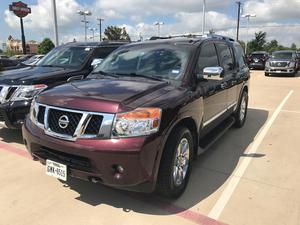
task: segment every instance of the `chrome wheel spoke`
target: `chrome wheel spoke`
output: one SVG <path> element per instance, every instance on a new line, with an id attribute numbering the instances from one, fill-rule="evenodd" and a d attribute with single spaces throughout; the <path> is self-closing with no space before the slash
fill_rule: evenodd
<path id="1" fill-rule="evenodd" d="M 188 170 L 190 151 L 189 143 L 187 139 L 185 138 L 183 138 L 180 142 L 176 150 L 176 152 L 173 167 L 173 181 L 175 185 L 175 186 L 179 186 L 183 183 L 186 176 Z"/>

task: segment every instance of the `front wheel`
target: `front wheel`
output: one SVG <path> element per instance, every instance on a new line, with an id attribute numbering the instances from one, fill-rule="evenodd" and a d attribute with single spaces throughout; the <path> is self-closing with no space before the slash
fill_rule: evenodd
<path id="1" fill-rule="evenodd" d="M 245 91 L 243 91 L 238 108 L 234 115 L 235 119 L 235 127 L 239 128 L 243 127 L 244 124 L 246 120 L 248 108 L 248 93 Z"/>
<path id="2" fill-rule="evenodd" d="M 189 129 L 184 127 L 180 127 L 173 131 L 169 139 L 166 144 L 162 157 L 158 176 L 157 191 L 164 196 L 171 198 L 178 198 L 184 191 L 188 182 L 189 177 L 191 169 L 193 156 L 194 152 L 194 144 L 193 137 Z"/>

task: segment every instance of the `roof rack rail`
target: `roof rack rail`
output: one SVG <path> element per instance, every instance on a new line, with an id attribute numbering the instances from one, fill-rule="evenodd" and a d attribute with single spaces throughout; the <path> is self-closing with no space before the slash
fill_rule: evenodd
<path id="1" fill-rule="evenodd" d="M 192 34 L 185 34 L 175 35 L 163 36 L 165 37 L 158 36 L 154 36 L 149 39 L 150 40 L 152 40 L 167 39 L 183 37 L 188 38 L 206 37 L 216 38 L 217 39 L 229 41 L 233 42 L 236 41 L 232 38 L 226 36 L 214 34 L 206 34 L 204 35 L 200 34 L 196 34 L 190 33 Z"/>

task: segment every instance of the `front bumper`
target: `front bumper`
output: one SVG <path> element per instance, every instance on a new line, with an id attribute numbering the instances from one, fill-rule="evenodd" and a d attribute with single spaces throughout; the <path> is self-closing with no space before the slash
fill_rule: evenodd
<path id="1" fill-rule="evenodd" d="M 295 73 L 296 72 L 295 68 L 281 67 L 266 67 L 265 70 L 266 73 L 273 74 L 285 74 L 290 75 Z"/>
<path id="2" fill-rule="evenodd" d="M 8 102 L 1 104 L 0 105 L 0 125 L 11 129 L 20 129 L 22 125 L 24 122 L 26 115 L 29 113 L 30 109 L 31 101 L 16 101 L 14 102 Z"/>
<path id="3" fill-rule="evenodd" d="M 250 63 L 249 66 L 250 68 L 259 69 L 264 69 L 265 68 L 265 64 L 263 63 Z"/>
<path id="4" fill-rule="evenodd" d="M 39 161 L 44 165 L 47 158 L 58 162 L 67 165 L 68 169 L 68 176 L 79 178 L 88 181 L 95 179 L 105 185 L 127 190 L 146 192 L 151 192 L 155 190 L 156 176 L 159 165 L 158 159 L 159 153 L 162 149 L 161 144 L 162 137 L 158 136 L 131 138 L 102 140 L 96 139 L 78 139 L 74 142 L 61 140 L 45 135 L 43 130 L 39 128 L 28 119 L 23 126 L 23 136 L 26 147 L 34 159 Z M 125 169 L 121 176 L 116 176 L 115 168 L 118 164 Z M 77 163 L 78 160 L 82 162 Z"/>

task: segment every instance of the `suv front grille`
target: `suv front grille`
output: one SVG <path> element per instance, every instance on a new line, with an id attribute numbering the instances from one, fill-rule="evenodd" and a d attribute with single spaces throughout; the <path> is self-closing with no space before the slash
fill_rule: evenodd
<path id="1" fill-rule="evenodd" d="M 44 106 L 39 106 L 38 115 L 37 116 L 37 120 L 40 124 L 44 124 L 44 119 L 45 111 L 46 107 Z"/>
<path id="2" fill-rule="evenodd" d="M 36 125 L 43 129 L 47 135 L 66 140 L 70 141 L 74 141 L 78 138 L 97 138 L 106 139 L 110 138 L 114 118 L 114 114 L 91 112 L 74 110 L 62 108 L 36 103 L 34 108 L 37 110 L 34 121 Z"/>
<path id="3" fill-rule="evenodd" d="M 48 124 L 50 129 L 55 132 L 61 134 L 73 136 L 77 127 L 82 116 L 82 114 L 65 111 L 55 109 L 51 109 L 49 110 L 48 119 Z M 67 117 L 69 120 L 69 122 L 66 128 L 64 128 L 60 127 L 59 122 L 59 121 L 62 116 L 67 116 Z"/>
<path id="4" fill-rule="evenodd" d="M 271 62 L 270 65 L 272 67 L 287 67 L 288 65 L 288 63 L 286 62 Z"/>
<path id="5" fill-rule="evenodd" d="M 84 133 L 87 135 L 96 135 L 98 134 L 102 123 L 103 117 L 104 116 L 97 115 L 93 115 L 90 120 L 88 126 L 86 128 Z"/>

